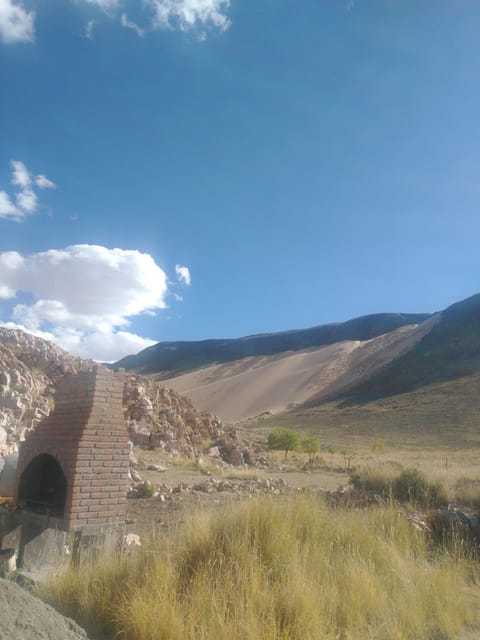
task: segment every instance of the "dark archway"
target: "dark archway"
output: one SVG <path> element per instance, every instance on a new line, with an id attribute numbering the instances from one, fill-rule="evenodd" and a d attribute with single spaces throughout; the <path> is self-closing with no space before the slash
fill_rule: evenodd
<path id="1" fill-rule="evenodd" d="M 47 454 L 39 454 L 27 465 L 20 478 L 18 493 L 18 504 L 27 510 L 59 517 L 64 515 L 67 488 L 67 480 L 60 465 L 55 458 Z"/>

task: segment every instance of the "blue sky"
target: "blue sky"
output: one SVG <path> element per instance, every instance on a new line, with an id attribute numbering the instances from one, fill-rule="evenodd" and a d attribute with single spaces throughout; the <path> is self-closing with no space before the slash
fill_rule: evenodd
<path id="1" fill-rule="evenodd" d="M 0 321 L 44 335 L 77 354 L 112 360 L 156 341 L 228 337 L 316 325 L 376 312 L 432 312 L 479 291 L 480 115 L 480 5 L 474 0 L 353 0 L 11 0 L 0 1 Z"/>

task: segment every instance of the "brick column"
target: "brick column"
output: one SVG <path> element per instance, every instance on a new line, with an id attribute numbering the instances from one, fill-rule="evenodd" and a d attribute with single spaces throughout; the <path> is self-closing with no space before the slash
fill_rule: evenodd
<path id="1" fill-rule="evenodd" d="M 92 372 L 66 376 L 57 389 L 54 411 L 31 432 L 20 446 L 16 498 L 18 502 L 20 481 L 23 473 L 32 460 L 42 454 L 49 454 L 60 464 L 67 481 L 67 492 L 62 527 L 67 530 L 95 526 L 122 524 L 125 520 L 129 462 L 129 450 L 127 429 L 123 415 L 123 371 L 114 372 L 98 365 Z"/>

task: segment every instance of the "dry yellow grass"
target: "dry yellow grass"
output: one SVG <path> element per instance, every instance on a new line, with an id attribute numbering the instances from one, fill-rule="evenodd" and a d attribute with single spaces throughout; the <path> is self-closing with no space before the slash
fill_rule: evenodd
<path id="1" fill-rule="evenodd" d="M 58 578 L 47 587 L 44 596 L 65 612 L 116 637 L 131 640 L 279 640 L 430 640 L 456 638 L 465 626 L 479 623 L 480 592 L 477 585 L 477 567 L 467 558 L 442 549 L 432 552 L 421 533 L 412 528 L 404 516 L 393 507 L 360 511 L 328 511 L 321 501 L 309 496 L 275 500 L 264 499 L 228 506 L 221 512 L 198 513 L 170 538 L 154 541 L 137 554 L 127 557 L 113 557 Z"/>

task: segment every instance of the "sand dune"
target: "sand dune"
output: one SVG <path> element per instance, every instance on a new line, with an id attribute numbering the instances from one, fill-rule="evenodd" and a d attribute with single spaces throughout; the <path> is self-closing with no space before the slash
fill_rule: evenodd
<path id="1" fill-rule="evenodd" d="M 438 319 L 434 317 L 419 325 L 409 325 L 368 341 L 345 341 L 302 352 L 288 352 L 273 356 L 257 356 L 218 365 L 212 365 L 162 382 L 166 385 L 189 397 L 198 408 L 212 412 L 228 422 L 239 422 L 266 412 L 281 413 L 293 405 L 301 404 L 339 392 L 369 377 L 393 359 L 406 352 L 429 331 Z"/>

